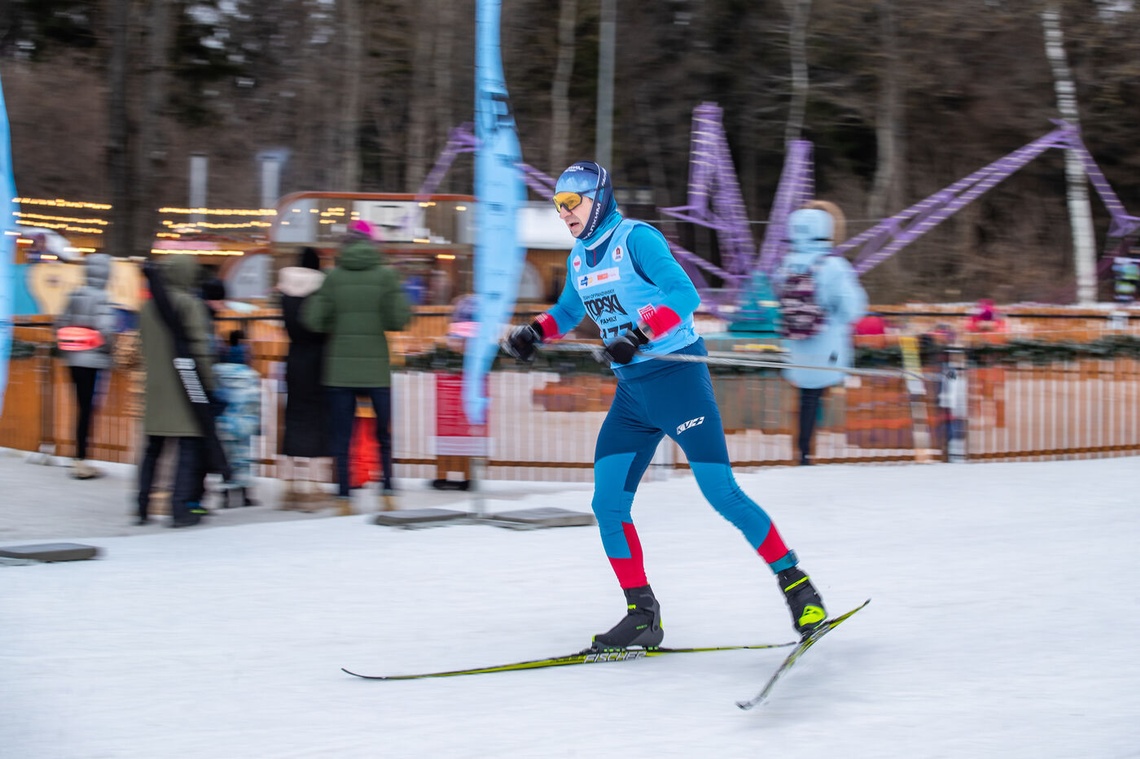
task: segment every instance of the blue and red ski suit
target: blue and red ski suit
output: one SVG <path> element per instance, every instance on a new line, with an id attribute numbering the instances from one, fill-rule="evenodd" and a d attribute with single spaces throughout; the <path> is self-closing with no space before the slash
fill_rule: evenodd
<path id="1" fill-rule="evenodd" d="M 787 548 L 768 514 L 740 488 L 732 472 L 722 422 L 706 364 L 663 360 L 653 355 L 676 354 L 708 355 L 692 321 L 700 298 L 690 279 L 672 255 L 664 236 L 648 224 L 624 218 L 614 209 L 591 236 L 577 240 L 567 259 L 567 282 L 555 306 L 535 320 L 547 342 L 575 328 L 587 313 L 599 326 L 603 342 L 610 343 L 638 324 L 652 336 L 629 364 L 612 364 L 618 383 L 615 397 L 597 438 L 594 460 L 594 493 L 592 503 L 605 551 L 623 589 L 647 585 L 642 549 L 631 515 L 636 489 L 662 438 L 668 434 L 683 450 L 703 495 L 722 516 L 735 525 L 775 574 L 798 564 L 795 554 Z"/>

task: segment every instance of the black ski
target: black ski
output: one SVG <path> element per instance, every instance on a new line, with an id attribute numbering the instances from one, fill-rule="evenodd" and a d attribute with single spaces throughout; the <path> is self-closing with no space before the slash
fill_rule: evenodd
<path id="1" fill-rule="evenodd" d="M 409 680 L 460 676 L 599 663 L 627 661 L 674 654 L 740 650 L 774 649 L 795 646 L 795 642 L 786 643 L 674 648 L 634 648 L 604 652 L 587 649 L 575 654 L 475 668 L 400 675 L 364 675 L 342 667 L 345 673 L 364 679 L 375 680 Z"/>
<path id="2" fill-rule="evenodd" d="M 804 653 L 827 634 L 870 603 L 869 598 L 859 606 L 845 613 L 826 621 L 806 638 L 802 640 L 786 658 L 772 675 L 757 695 L 750 699 L 736 702 L 738 707 L 744 710 L 750 709 L 764 702 L 771 692 L 778 681 L 791 669 Z"/>

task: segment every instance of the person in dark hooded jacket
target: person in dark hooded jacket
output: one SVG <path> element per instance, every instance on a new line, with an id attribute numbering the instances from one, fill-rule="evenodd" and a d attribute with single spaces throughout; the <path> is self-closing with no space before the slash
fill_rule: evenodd
<path id="1" fill-rule="evenodd" d="M 145 453 L 139 468 L 138 524 L 148 522 L 148 506 L 157 463 L 167 438 L 178 440 L 178 458 L 171 504 L 172 527 L 185 527 L 197 524 L 205 512 L 201 504 L 206 466 L 206 448 L 203 433 L 173 362 L 176 352 L 174 337 L 152 300 L 147 299 L 140 311 L 140 333 L 146 370 L 144 428 L 146 439 Z M 207 307 L 199 296 L 200 266 L 190 255 L 169 255 L 161 261 L 160 274 L 176 317 L 185 329 L 190 349 L 206 392 L 213 397 L 215 388 L 213 368 L 216 358 Z"/>
<path id="2" fill-rule="evenodd" d="M 363 395 L 370 399 L 376 418 L 376 435 L 381 455 L 383 508 L 389 510 L 395 507 L 392 471 L 391 430 L 391 377 L 389 348 L 385 332 L 402 330 L 411 319 L 411 309 L 397 270 L 386 263 L 376 244 L 378 233 L 369 222 L 361 220 L 352 223 L 342 247 L 336 268 L 329 273 L 319 289 L 307 299 L 302 310 L 302 321 L 309 329 L 328 334 L 328 339 L 322 380 L 329 404 L 333 452 L 335 456 L 338 481 L 337 507 L 342 515 L 351 515 L 349 467 L 349 453 L 358 396 Z"/>
<path id="3" fill-rule="evenodd" d="M 69 370 L 75 391 L 77 410 L 75 433 L 75 455 L 71 475 L 77 479 L 88 479 L 99 476 L 100 472 L 88 462 L 89 434 L 94 413 L 96 390 L 101 372 L 111 367 L 112 359 L 111 351 L 115 324 L 115 313 L 107 291 L 111 270 L 111 256 L 97 252 L 83 259 L 86 278 L 85 283 L 71 292 L 64 311 L 57 320 L 57 340 Z"/>

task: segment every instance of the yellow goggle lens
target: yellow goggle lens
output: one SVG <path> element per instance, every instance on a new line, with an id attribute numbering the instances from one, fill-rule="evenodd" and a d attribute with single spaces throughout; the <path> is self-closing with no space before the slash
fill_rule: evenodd
<path id="1" fill-rule="evenodd" d="M 557 193 L 553 196 L 553 200 L 556 210 L 560 211 L 564 208 L 568 211 L 572 211 L 581 204 L 585 195 L 575 192 L 565 191 Z"/>

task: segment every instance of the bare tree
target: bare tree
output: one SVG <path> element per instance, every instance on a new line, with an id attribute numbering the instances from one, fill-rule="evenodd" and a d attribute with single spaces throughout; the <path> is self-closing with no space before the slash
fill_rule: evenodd
<path id="1" fill-rule="evenodd" d="M 161 189 L 167 183 L 168 149 L 165 131 L 166 104 L 168 96 L 167 83 L 169 71 L 167 60 L 170 48 L 171 26 L 170 0 L 150 0 L 150 12 L 147 16 L 146 63 L 143 75 L 143 117 L 139 121 L 139 154 L 137 158 L 138 174 L 132 188 L 134 195 L 131 205 L 135 217 L 133 250 L 150 250 L 157 229 L 158 209 L 154 200 L 162 196 Z"/>
<path id="2" fill-rule="evenodd" d="M 577 0 L 560 0 L 559 5 L 557 58 L 551 82 L 551 100 L 552 120 L 551 137 L 549 151 L 549 162 L 552 167 L 561 167 L 566 165 L 569 148 L 569 138 L 571 130 L 569 88 L 574 66 L 575 47 L 575 29 L 577 18 Z"/>
<path id="3" fill-rule="evenodd" d="M 877 158 L 875 174 L 867 205 L 868 215 L 874 219 L 901 210 L 905 172 L 905 133 L 902 103 L 902 61 L 899 54 L 894 4 L 894 0 L 884 0 L 879 5 L 880 46 L 882 66 L 880 70 L 875 123 Z"/>
<path id="4" fill-rule="evenodd" d="M 874 120 L 877 155 L 874 176 L 866 205 L 867 217 L 877 219 L 899 212 L 904 207 L 905 151 L 902 99 L 903 62 L 900 52 L 894 0 L 883 0 L 877 5 L 879 33 L 878 43 L 880 66 L 877 79 L 878 87 Z M 912 259 L 894 256 L 883 263 L 880 275 L 904 291 L 911 286 L 916 271 L 920 268 Z"/>
<path id="5" fill-rule="evenodd" d="M 110 42 L 108 65 L 108 142 L 106 152 L 108 174 L 110 178 L 112 208 L 107 250 L 114 255 L 126 256 L 142 252 L 133 250 L 134 238 L 131 189 L 130 125 L 127 95 L 129 86 L 128 77 L 128 51 L 130 39 L 131 0 L 111 0 L 110 5 L 108 38 Z"/>
<path id="6" fill-rule="evenodd" d="M 809 89 L 809 77 L 806 44 L 806 32 L 811 6 L 811 0 L 783 0 L 785 8 L 791 20 L 788 33 L 789 53 L 791 64 L 791 100 L 784 138 L 785 146 L 793 141 L 801 138 L 802 134 Z"/>
<path id="7" fill-rule="evenodd" d="M 454 52 L 458 10 L 457 4 L 449 0 L 444 0 L 436 7 L 434 70 L 435 110 L 437 129 L 437 133 L 444 135 L 456 124 L 454 112 L 454 95 L 452 75 L 455 64 L 455 56 Z M 409 186 L 409 190 L 417 188 L 419 183 Z M 428 156 L 429 163 L 433 156 Z"/>
<path id="8" fill-rule="evenodd" d="M 339 160 L 339 168 L 336 187 L 350 192 L 359 189 L 360 181 L 361 74 L 364 61 L 364 43 L 360 0 L 339 0 L 337 7 L 341 15 L 339 29 L 343 37 L 342 100 L 339 112 L 340 123 L 336 140 Z"/>
<path id="9" fill-rule="evenodd" d="M 415 11 L 417 20 L 414 26 L 411 68 L 411 85 L 408 102 L 408 121 L 406 140 L 405 186 L 410 191 L 418 188 L 425 177 L 432 158 L 428 153 L 430 118 L 434 111 L 431 104 L 435 101 L 430 86 L 433 76 L 433 41 L 436 27 L 434 23 L 438 4 L 435 0 L 420 0 Z M 449 4 L 451 0 L 442 0 L 443 5 Z"/>
<path id="10" fill-rule="evenodd" d="M 153 230 L 146 209 L 185 196 L 189 150 L 210 151 L 212 197 L 232 204 L 257 203 L 252 159 L 260 150 L 281 148 L 288 157 L 281 189 L 411 190 L 450 128 L 471 117 L 472 0 L 66 0 L 81 14 L 43 14 L 43 0 L 23 0 L 6 5 L 20 29 L 3 50 L 17 181 L 40 194 L 110 200 L 115 208 L 106 248 L 118 254 L 145 253 Z M 776 189 L 786 139 L 812 139 L 819 193 L 850 210 L 853 234 L 955 182 L 1048 131 L 1062 92 L 1043 49 L 1040 13 L 1047 0 L 962 0 L 956 3 L 809 0 L 673 0 L 617 4 L 621 44 L 616 50 L 613 172 L 630 186 L 653 186 L 659 207 L 680 203 L 688 172 L 691 112 L 703 100 L 719 104 L 750 216 L 762 219 Z M 1072 220 L 1058 182 L 1064 154 L 1050 150 L 867 277 L 875 299 L 952 296 L 951 283 L 964 299 L 1008 292 L 1011 297 L 1070 298 L 1074 270 Z M 503 58 L 526 160 L 549 170 L 592 151 L 595 135 L 600 2 L 512 0 L 504 17 Z M 1140 2 L 1050 0 L 1064 27 L 1072 119 L 1079 100 L 1084 140 L 1129 211 L 1140 196 L 1140 151 L 1134 148 L 1131 104 L 1140 97 Z M 159 64 L 155 11 L 168 13 L 168 69 Z M 471 161 L 456 161 L 446 183 L 469 190 Z M 696 241 L 697 230 L 683 225 L 682 243 L 716 257 L 715 241 Z M 1092 203 L 1097 232 L 1109 223 L 1098 204 Z M 85 143 L 98 142 L 98 162 L 87 158 Z M 91 114 L 103 131 L 75 114 Z M 1091 270 L 1081 263 L 1085 291 Z M 219 12 L 187 14 L 191 7 Z"/>

